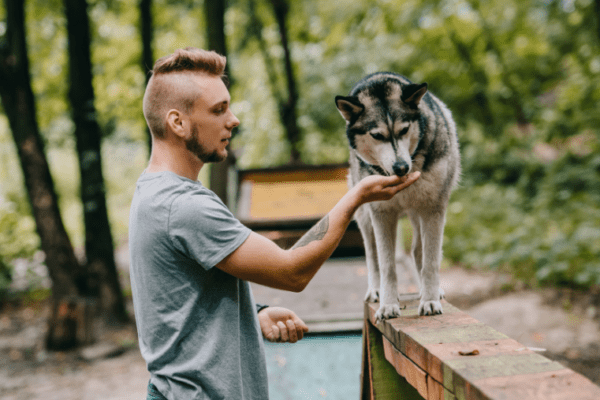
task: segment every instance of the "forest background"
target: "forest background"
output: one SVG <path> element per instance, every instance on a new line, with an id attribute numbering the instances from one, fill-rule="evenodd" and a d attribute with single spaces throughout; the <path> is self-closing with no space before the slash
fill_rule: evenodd
<path id="1" fill-rule="evenodd" d="M 382 70 L 398 72 L 416 82 L 428 82 L 430 90 L 448 105 L 457 121 L 463 168 L 462 180 L 449 205 L 444 245 L 445 263 L 472 268 L 505 270 L 529 284 L 562 285 L 586 289 L 600 284 L 600 10 L 600 0 L 465 1 L 461 0 L 368 0 L 336 1 L 230 0 L 224 12 L 224 22 L 233 109 L 242 124 L 231 145 L 237 168 L 275 167 L 291 163 L 324 164 L 347 162 L 348 150 L 343 121 L 334 105 L 334 96 L 347 94 L 353 84 L 366 74 Z M 139 0 L 89 0 L 87 11 L 90 21 L 92 70 L 96 115 L 102 138 L 101 156 L 108 214 L 115 248 L 127 242 L 128 215 L 135 182 L 148 160 L 148 138 L 141 108 L 146 76 L 143 65 Z M 25 1 L 25 17 L 31 81 L 37 107 L 36 114 L 66 230 L 77 253 L 82 254 L 86 239 L 73 118 L 68 101 L 69 66 L 67 28 L 62 0 Z M 0 109 L 0 295 L 9 297 L 14 290 L 47 294 L 49 280 L 15 145 L 4 109 Z M 205 8 L 202 1 L 153 0 L 153 53 L 157 58 L 185 46 L 208 47 Z M 6 7 L 0 4 L 0 42 L 6 38 Z M 200 180 L 209 182 L 209 170 L 203 170 Z M 285 31 L 281 31 L 281 15 L 285 16 Z"/>

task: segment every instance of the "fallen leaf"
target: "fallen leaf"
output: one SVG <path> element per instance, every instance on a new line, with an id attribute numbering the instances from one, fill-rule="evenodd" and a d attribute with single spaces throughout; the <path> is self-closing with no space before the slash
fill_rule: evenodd
<path id="1" fill-rule="evenodd" d="M 463 356 L 470 356 L 479 355 L 480 353 L 478 349 L 473 349 L 475 350 L 467 351 L 459 351 L 459 354 Z"/>

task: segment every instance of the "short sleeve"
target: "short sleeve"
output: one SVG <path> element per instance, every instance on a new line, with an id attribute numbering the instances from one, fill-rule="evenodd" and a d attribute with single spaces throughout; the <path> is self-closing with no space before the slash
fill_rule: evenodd
<path id="1" fill-rule="evenodd" d="M 186 256 L 194 260 L 207 270 L 213 267 L 238 248 L 250 235 L 251 231 L 238 220 L 233 215 L 217 196 L 205 189 L 192 191 L 178 196 L 171 205 L 168 230 L 170 238 L 174 247 Z"/>

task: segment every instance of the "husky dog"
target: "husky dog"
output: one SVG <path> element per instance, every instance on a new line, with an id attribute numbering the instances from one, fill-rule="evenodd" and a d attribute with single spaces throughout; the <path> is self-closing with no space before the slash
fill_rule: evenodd
<path id="1" fill-rule="evenodd" d="M 396 195 L 390 200 L 364 204 L 357 212 L 356 219 L 364 241 L 368 275 L 368 289 L 365 300 L 371 302 L 381 301 L 376 316 L 378 320 L 400 316 L 395 259 L 396 230 L 399 218 L 407 214 L 413 227 L 412 257 L 420 277 L 420 296 L 419 315 L 441 314 L 443 292 L 440 287 L 439 272 L 442 255 L 442 244 L 446 210 L 452 188 L 457 184 L 460 173 L 460 156 L 455 124 L 448 107 L 428 91 L 427 84 L 414 84 L 403 76 L 387 72 L 379 72 L 365 77 L 354 86 L 348 96 L 336 96 L 335 101 L 339 111 L 346 121 L 346 131 L 350 148 L 350 185 L 354 186 L 364 177 L 375 174 L 403 176 L 414 171 L 421 171 L 421 176 L 416 182 Z"/>

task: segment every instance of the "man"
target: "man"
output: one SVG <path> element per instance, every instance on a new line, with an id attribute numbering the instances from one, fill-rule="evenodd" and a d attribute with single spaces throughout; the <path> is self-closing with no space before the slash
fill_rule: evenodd
<path id="1" fill-rule="evenodd" d="M 248 281 L 280 289 L 298 292 L 304 288 L 337 246 L 355 211 L 360 205 L 370 201 L 386 200 L 418 179 L 418 174 L 407 177 L 369 177 L 348 192 L 333 209 L 289 250 L 283 250 L 269 240 L 251 231 L 236 219 L 217 196 L 196 180 L 204 163 L 223 161 L 227 155 L 227 147 L 233 130 L 240 123 L 231 110 L 229 93 L 223 81 L 225 58 L 213 52 L 187 48 L 157 61 L 144 96 L 143 111 L 152 135 L 152 152 L 148 167 L 139 178 L 131 207 L 129 233 L 132 290 L 140 347 L 150 373 L 148 399 L 190 400 L 195 399 L 268 399 L 268 391 L 262 335 L 269 340 L 297 342 L 308 328 L 291 310 L 269 306 L 257 312 Z"/>

